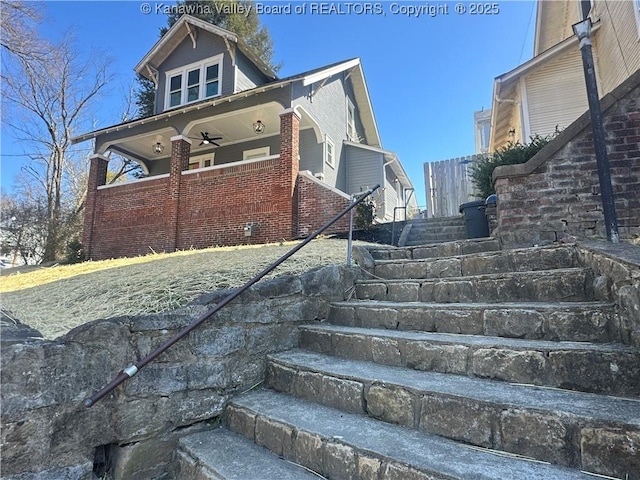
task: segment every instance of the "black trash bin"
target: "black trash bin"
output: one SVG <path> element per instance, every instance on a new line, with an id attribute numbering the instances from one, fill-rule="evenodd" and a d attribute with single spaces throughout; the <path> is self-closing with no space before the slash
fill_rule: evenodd
<path id="1" fill-rule="evenodd" d="M 487 219 L 485 213 L 485 200 L 478 200 L 460 205 L 459 210 L 460 213 L 464 214 L 467 238 L 478 238 L 489 237 L 489 228 Z"/>

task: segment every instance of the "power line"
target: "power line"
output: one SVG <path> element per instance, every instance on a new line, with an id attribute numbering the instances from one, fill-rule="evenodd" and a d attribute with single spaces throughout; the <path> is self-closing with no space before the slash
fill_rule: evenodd
<path id="1" fill-rule="evenodd" d="M 531 26 L 531 22 L 536 5 L 535 1 L 531 2 L 532 6 L 531 5 L 531 10 L 523 42 L 519 59 L 518 63 L 521 64 L 525 46 L 526 45 L 530 27 Z"/>

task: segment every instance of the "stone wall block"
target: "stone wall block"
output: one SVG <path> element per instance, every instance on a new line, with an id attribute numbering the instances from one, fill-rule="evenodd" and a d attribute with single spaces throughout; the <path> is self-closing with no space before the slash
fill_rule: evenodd
<path id="1" fill-rule="evenodd" d="M 411 427 L 414 427 L 414 411 L 416 407 L 416 398 L 414 394 L 400 387 L 381 384 L 375 384 L 365 389 L 365 396 L 366 406 L 368 414 L 383 421 Z"/>
<path id="2" fill-rule="evenodd" d="M 476 376 L 496 379 L 518 383 L 531 383 L 539 385 L 544 384 L 547 374 L 547 362 L 544 353 L 533 351 L 518 351 L 495 348 L 481 348 L 473 352 L 471 363 L 471 371 Z"/>
<path id="3" fill-rule="evenodd" d="M 572 446 L 572 439 L 573 433 L 571 427 L 560 418 L 552 415 L 511 409 L 502 413 L 500 420 L 500 436 L 503 443 L 498 447 L 503 450 L 561 465 L 577 467 L 577 453 Z"/>
<path id="4" fill-rule="evenodd" d="M 489 309 L 484 311 L 483 315 L 485 334 L 491 336 L 495 336 L 512 338 L 535 339 L 540 339 L 544 337 L 544 324 L 545 320 L 543 314 L 535 310 L 517 309 L 507 309 L 493 310 Z"/>
<path id="5" fill-rule="evenodd" d="M 580 430 L 581 463 L 583 469 L 618 478 L 633 480 L 640 480 L 640 431 L 622 431 L 606 428 L 584 428 Z"/>
<path id="6" fill-rule="evenodd" d="M 425 342 L 415 341 L 410 341 L 405 344 L 404 353 L 406 366 L 413 369 L 428 371 L 433 371 L 442 373 L 465 374 L 468 372 L 468 358 L 469 348 L 461 345 L 447 345 L 429 344 Z"/>
<path id="7" fill-rule="evenodd" d="M 493 437 L 498 414 L 494 408 L 485 404 L 462 398 L 454 398 L 426 395 L 421 398 L 421 413 L 419 427 L 423 431 L 488 448 L 495 447 Z"/>

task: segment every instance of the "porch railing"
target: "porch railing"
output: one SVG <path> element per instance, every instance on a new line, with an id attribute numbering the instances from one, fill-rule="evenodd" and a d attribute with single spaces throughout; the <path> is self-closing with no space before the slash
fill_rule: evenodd
<path id="1" fill-rule="evenodd" d="M 362 193 L 343 210 L 323 226 L 303 241 L 251 279 L 234 291 L 188 326 L 158 347 L 145 357 L 134 364 L 123 369 L 113 380 L 83 402 L 86 407 L 91 407 L 98 401 L 111 392 L 121 384 L 133 376 L 172 346 L 198 327 L 235 299 L 293 255 L 335 223 L 343 216 L 348 213 L 381 186 L 378 185 Z M 349 259 L 352 253 L 348 251 Z M 351 242 L 349 242 L 349 250 L 351 247 Z"/>

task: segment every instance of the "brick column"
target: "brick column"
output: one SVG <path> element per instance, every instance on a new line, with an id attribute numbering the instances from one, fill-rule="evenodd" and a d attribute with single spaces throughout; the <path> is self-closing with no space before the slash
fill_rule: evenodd
<path id="1" fill-rule="evenodd" d="M 106 185 L 106 179 L 108 162 L 108 158 L 98 154 L 90 156 L 90 168 L 87 189 L 87 195 L 85 203 L 85 213 L 83 227 L 82 242 L 85 258 L 90 259 L 92 255 L 94 222 L 96 215 L 97 205 L 99 201 L 98 196 L 98 186 Z"/>
<path id="2" fill-rule="evenodd" d="M 299 168 L 299 130 L 300 116 L 292 109 L 287 109 L 280 114 L 280 167 L 281 175 L 278 189 L 284 206 L 281 228 L 284 236 L 288 238 L 294 237 L 297 233 L 297 210 L 294 199 L 294 195 Z"/>
<path id="3" fill-rule="evenodd" d="M 170 178 L 169 178 L 166 210 L 166 238 L 165 249 L 170 252 L 176 250 L 178 237 L 178 221 L 182 179 L 182 172 L 188 169 L 188 166 L 190 154 L 191 140 L 184 136 L 179 135 L 171 138 Z"/>

